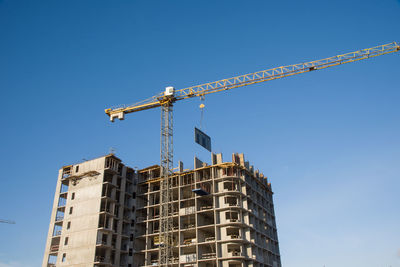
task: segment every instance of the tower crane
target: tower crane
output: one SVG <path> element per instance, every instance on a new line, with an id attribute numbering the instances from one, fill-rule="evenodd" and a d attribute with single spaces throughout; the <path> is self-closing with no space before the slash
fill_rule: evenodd
<path id="1" fill-rule="evenodd" d="M 198 97 L 203 97 L 209 94 L 228 90 L 249 85 L 282 78 L 335 66 L 353 62 L 378 56 L 399 51 L 400 47 L 397 42 L 390 43 L 335 56 L 314 61 L 278 67 L 233 77 L 177 90 L 172 87 L 166 87 L 164 92 L 132 105 L 123 105 L 106 109 L 105 112 L 109 117 L 112 122 L 116 119 L 123 120 L 127 114 L 154 108 L 161 107 L 161 138 L 160 161 L 160 204 L 161 202 L 159 241 L 163 243 L 159 247 L 159 266 L 167 266 L 172 265 L 173 260 L 173 235 L 172 237 L 173 226 L 171 214 L 172 208 L 171 204 L 172 194 L 171 185 L 168 177 L 172 174 L 173 164 L 173 104 L 178 101 Z"/>
<path id="2" fill-rule="evenodd" d="M 10 220 L 8 220 L 0 219 L 0 223 L 15 224 L 15 222 Z"/>

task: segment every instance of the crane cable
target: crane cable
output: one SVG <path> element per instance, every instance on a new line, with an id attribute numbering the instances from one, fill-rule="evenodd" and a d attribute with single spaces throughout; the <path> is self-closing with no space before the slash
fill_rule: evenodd
<path id="1" fill-rule="evenodd" d="M 203 130 L 202 127 L 204 115 L 204 106 L 205 108 L 204 102 L 205 98 L 204 95 L 201 95 L 200 98 L 201 105 L 200 103 L 199 107 L 201 111 L 200 124 L 200 130 Z"/>

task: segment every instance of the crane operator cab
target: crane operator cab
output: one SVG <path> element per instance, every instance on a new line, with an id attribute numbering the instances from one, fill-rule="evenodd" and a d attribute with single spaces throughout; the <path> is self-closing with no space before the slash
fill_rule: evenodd
<path id="1" fill-rule="evenodd" d="M 174 94 L 174 92 L 175 88 L 171 86 L 169 86 L 165 88 L 164 96 L 173 96 Z"/>

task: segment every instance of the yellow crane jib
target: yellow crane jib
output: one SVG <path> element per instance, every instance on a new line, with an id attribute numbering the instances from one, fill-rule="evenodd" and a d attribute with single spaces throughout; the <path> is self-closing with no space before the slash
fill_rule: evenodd
<path id="1" fill-rule="evenodd" d="M 167 87 L 164 92 L 138 103 L 131 105 L 123 105 L 113 108 L 106 109 L 105 113 L 109 116 L 111 121 L 115 119 L 123 120 L 125 114 L 159 107 L 168 102 L 172 103 L 181 100 L 194 97 L 198 97 L 213 93 L 253 84 L 281 78 L 312 71 L 317 70 L 357 61 L 377 56 L 399 51 L 400 47 L 397 42 L 390 43 L 335 56 L 319 60 L 273 68 L 256 72 L 233 77 L 212 82 L 176 90 L 172 87 Z"/>

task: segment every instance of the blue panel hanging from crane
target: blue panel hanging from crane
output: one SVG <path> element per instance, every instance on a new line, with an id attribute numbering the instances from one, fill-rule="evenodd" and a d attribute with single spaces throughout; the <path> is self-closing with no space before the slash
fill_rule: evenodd
<path id="1" fill-rule="evenodd" d="M 195 126 L 195 142 L 197 143 L 206 149 L 211 152 L 211 138 L 206 134 L 197 128 Z"/>

